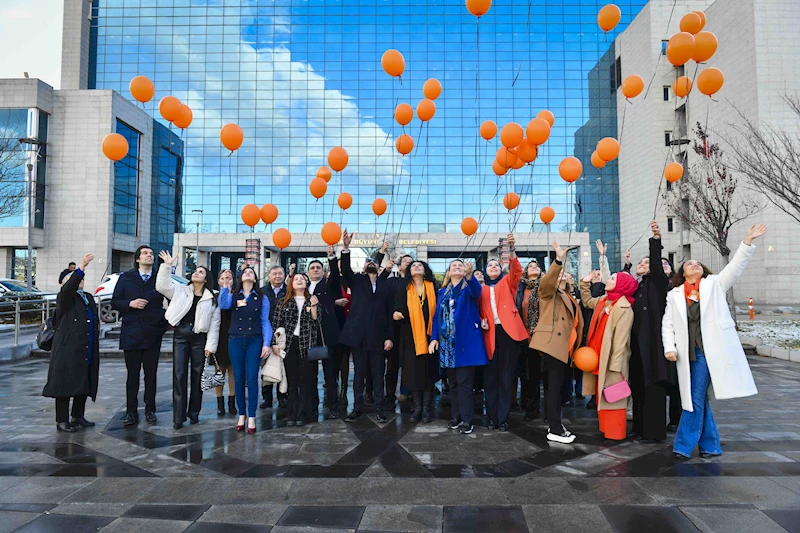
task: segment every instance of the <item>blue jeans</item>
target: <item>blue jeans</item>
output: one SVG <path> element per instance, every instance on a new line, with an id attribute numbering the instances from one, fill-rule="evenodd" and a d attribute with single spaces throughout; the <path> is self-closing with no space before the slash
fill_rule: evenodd
<path id="1" fill-rule="evenodd" d="M 263 340 L 261 335 L 253 336 L 231 336 L 229 338 L 229 355 L 234 373 L 236 402 L 239 414 L 243 414 L 247 411 L 247 417 L 255 417 L 259 397 L 258 382 L 260 367 L 260 358 Z M 245 382 L 247 386 L 247 402 L 245 402 Z M 249 404 L 247 408 L 245 403 Z"/>
<path id="2" fill-rule="evenodd" d="M 695 347 L 696 361 L 690 361 L 691 390 L 693 413 L 683 410 L 674 443 L 673 451 L 688 458 L 692 455 L 694 448 L 698 445 L 700 453 L 718 455 L 722 454 L 718 430 L 710 406 L 708 398 L 708 390 L 710 383 L 710 376 L 705 356 L 699 348 Z"/>

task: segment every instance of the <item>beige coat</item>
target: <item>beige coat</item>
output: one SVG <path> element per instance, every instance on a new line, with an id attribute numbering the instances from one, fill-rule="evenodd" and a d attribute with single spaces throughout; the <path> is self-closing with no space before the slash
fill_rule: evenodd
<path id="1" fill-rule="evenodd" d="M 581 344 L 583 329 L 583 316 L 577 306 L 565 292 L 558 287 L 558 281 L 563 267 L 554 261 L 543 277 L 539 286 L 540 309 L 539 314 L 539 320 L 529 344 L 530 348 L 544 353 L 564 363 L 568 363 L 571 355 Z M 575 332 L 577 335 L 571 344 L 570 340 L 575 326 L 576 312 L 578 323 Z"/>
<path id="2" fill-rule="evenodd" d="M 631 304 L 623 297 L 612 307 L 603 337 L 599 365 L 599 375 L 583 372 L 583 395 L 593 395 L 598 389 L 602 391 L 605 386 L 609 386 L 629 378 L 629 364 L 631 353 L 630 345 L 631 331 L 634 319 L 634 315 Z M 601 300 L 605 301 L 605 296 L 595 298 L 591 297 L 589 282 L 581 281 L 580 285 L 582 302 L 588 308 L 594 309 Z M 607 403 L 601 393 L 597 399 L 598 410 L 614 410 L 627 408 L 628 399 L 626 398 L 614 403 Z"/>

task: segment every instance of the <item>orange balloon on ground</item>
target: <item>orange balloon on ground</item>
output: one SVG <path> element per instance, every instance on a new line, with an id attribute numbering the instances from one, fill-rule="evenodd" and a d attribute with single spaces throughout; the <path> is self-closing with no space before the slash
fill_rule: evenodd
<path id="1" fill-rule="evenodd" d="M 607 32 L 613 30 L 619 22 L 621 18 L 621 11 L 619 7 L 614 4 L 609 4 L 601 8 L 597 16 L 598 25 L 603 31 Z"/>
<path id="2" fill-rule="evenodd" d="M 543 223 L 548 224 L 554 219 L 555 215 L 554 211 L 551 207 L 547 206 L 540 210 L 540 219 Z"/>
<path id="3" fill-rule="evenodd" d="M 495 137 L 498 129 L 497 125 L 494 121 L 488 120 L 482 123 L 480 127 L 480 134 L 482 138 L 488 141 Z"/>
<path id="4" fill-rule="evenodd" d="M 507 168 L 502 166 L 496 159 L 492 164 L 492 168 L 496 175 L 501 176 L 505 175 L 506 174 L 508 170 Z"/>
<path id="5" fill-rule="evenodd" d="M 339 242 L 342 235 L 342 231 L 339 225 L 334 222 L 328 222 L 323 225 L 321 232 L 321 236 L 324 242 L 329 245 L 334 245 Z"/>
<path id="6" fill-rule="evenodd" d="M 626 77 L 622 84 L 622 93 L 627 98 L 634 98 L 640 94 L 644 88 L 645 82 L 641 76 L 637 75 L 631 75 Z"/>
<path id="7" fill-rule="evenodd" d="M 683 16 L 680 22 L 680 32 L 686 32 L 692 34 L 697 34 L 703 27 L 703 21 L 699 15 L 695 12 L 691 12 Z"/>
<path id="8" fill-rule="evenodd" d="M 664 171 L 664 175 L 667 181 L 673 183 L 679 181 L 683 175 L 684 171 L 683 167 L 680 163 L 672 162 L 667 164 Z"/>
<path id="9" fill-rule="evenodd" d="M 414 147 L 414 142 L 411 136 L 407 134 L 401 134 L 396 140 L 396 148 L 399 153 L 403 155 L 406 155 L 412 151 Z"/>
<path id="10" fill-rule="evenodd" d="M 349 156 L 347 152 L 344 148 L 340 147 L 335 147 L 330 150 L 327 158 L 329 165 L 334 171 L 339 172 L 343 170 L 347 165 L 349 160 Z"/>
<path id="11" fill-rule="evenodd" d="M 680 32 L 672 37 L 667 44 L 666 51 L 667 59 L 675 66 L 682 66 L 691 59 L 694 53 L 696 44 L 694 35 L 687 32 Z"/>
<path id="12" fill-rule="evenodd" d="M 536 145 L 526 137 L 515 150 L 518 158 L 522 161 L 526 163 L 530 163 L 535 160 L 538 154 L 538 149 Z"/>
<path id="13" fill-rule="evenodd" d="M 236 150 L 242 145 L 244 137 L 243 130 L 236 124 L 230 123 L 223 126 L 220 132 L 220 138 L 223 145 L 232 152 Z"/>
<path id="14" fill-rule="evenodd" d="M 428 121 L 435 115 L 436 110 L 436 106 L 433 100 L 428 99 L 424 99 L 419 102 L 417 109 L 417 115 L 423 122 Z"/>
<path id="15" fill-rule="evenodd" d="M 718 41 L 715 35 L 710 32 L 701 31 L 695 35 L 695 49 L 691 59 L 698 63 L 705 62 L 713 56 L 717 49 L 718 45 Z"/>
<path id="16" fill-rule="evenodd" d="M 102 145 L 102 150 L 105 156 L 111 160 L 116 162 L 122 159 L 127 155 L 129 148 L 128 142 L 122 134 L 114 133 L 110 133 L 103 138 Z"/>
<path id="17" fill-rule="evenodd" d="M 618 157 L 620 150 L 619 142 L 615 138 L 607 137 L 598 142 L 596 151 L 599 157 L 604 161 L 608 162 Z"/>
<path id="18" fill-rule="evenodd" d="M 327 190 L 327 183 L 324 179 L 320 178 L 315 178 L 311 180 L 309 187 L 311 193 L 314 197 L 318 199 L 324 196 Z"/>
<path id="19" fill-rule="evenodd" d="M 542 118 L 546 120 L 550 125 L 551 127 L 554 126 L 555 118 L 554 114 L 551 111 L 547 110 L 542 110 L 537 114 L 537 118 Z"/>
<path id="20" fill-rule="evenodd" d="M 529 122 L 526 128 L 526 134 L 528 139 L 535 145 L 542 145 L 548 140 L 551 132 L 551 127 L 549 122 L 544 118 L 539 118 L 537 117 Z"/>
<path id="21" fill-rule="evenodd" d="M 178 118 L 175 119 L 174 124 L 177 128 L 184 129 L 191 125 L 193 118 L 193 114 L 190 108 L 183 103 Z"/>
<path id="22" fill-rule="evenodd" d="M 387 202 L 380 198 L 378 198 L 373 201 L 372 207 L 373 211 L 377 216 L 381 216 L 386 212 L 387 208 Z"/>
<path id="23" fill-rule="evenodd" d="M 352 196 L 348 192 L 343 192 L 338 196 L 337 203 L 341 209 L 346 210 L 352 206 L 353 200 Z"/>
<path id="24" fill-rule="evenodd" d="M 381 64 L 386 73 L 393 77 L 398 77 L 403 74 L 405 67 L 405 61 L 403 55 L 397 50 L 393 49 L 389 49 L 382 55 Z"/>
<path id="25" fill-rule="evenodd" d="M 514 151 L 504 147 L 498 149 L 496 156 L 496 160 L 502 167 L 507 169 L 512 167 L 517 161 L 518 157 Z"/>
<path id="26" fill-rule="evenodd" d="M 674 81 L 672 87 L 673 91 L 677 96 L 682 98 L 687 96 L 691 90 L 692 86 L 692 79 L 686 76 L 681 76 Z"/>
<path id="27" fill-rule="evenodd" d="M 279 213 L 278 209 L 275 205 L 271 204 L 264 204 L 260 211 L 261 220 L 266 224 L 270 224 L 274 222 L 277 218 Z"/>
<path id="28" fill-rule="evenodd" d="M 599 169 L 604 167 L 607 163 L 607 162 L 600 158 L 600 157 L 597 152 L 598 151 L 594 151 L 591 156 L 591 162 L 593 166 Z"/>
<path id="29" fill-rule="evenodd" d="M 439 80 L 435 78 L 430 78 L 424 83 L 423 88 L 423 94 L 427 99 L 434 100 L 439 97 L 442 91 L 442 86 Z"/>
<path id="30" fill-rule="evenodd" d="M 701 19 L 702 24 L 700 29 L 702 30 L 704 28 L 707 21 L 705 14 L 701 11 L 694 11 L 694 13 L 698 15 Z"/>
<path id="31" fill-rule="evenodd" d="M 257 205 L 253 204 L 246 204 L 242 209 L 241 214 L 241 218 L 244 223 L 248 226 L 253 227 L 261 221 L 261 209 Z"/>
<path id="32" fill-rule="evenodd" d="M 462 220 L 461 227 L 462 231 L 466 236 L 470 236 L 476 233 L 478 229 L 478 224 L 477 220 L 471 217 L 467 217 Z"/>
<path id="33" fill-rule="evenodd" d="M 584 372 L 592 372 L 599 367 L 599 356 L 593 348 L 586 346 L 584 346 L 575 351 L 573 355 L 573 359 L 575 366 Z"/>
<path id="34" fill-rule="evenodd" d="M 508 211 L 515 209 L 519 206 L 520 201 L 520 197 L 517 193 L 513 192 L 509 192 L 504 196 L 503 200 L 503 204 Z"/>
<path id="35" fill-rule="evenodd" d="M 159 103 L 159 112 L 166 121 L 173 122 L 179 116 L 182 104 L 175 96 L 165 96 Z"/>
<path id="36" fill-rule="evenodd" d="M 559 165 L 559 174 L 566 182 L 571 183 L 579 179 L 583 169 L 582 164 L 578 159 L 572 156 L 569 156 L 562 160 L 562 161 Z"/>
<path id="37" fill-rule="evenodd" d="M 395 112 L 395 120 L 402 126 L 408 125 L 412 121 L 414 113 L 413 108 L 409 104 L 405 103 L 401 103 L 397 105 Z"/>
<path id="38" fill-rule="evenodd" d="M 129 85 L 129 89 L 134 99 L 142 103 L 145 103 L 149 101 L 153 98 L 155 90 L 153 82 L 148 78 L 144 76 L 137 76 L 132 78 Z"/>
<path id="39" fill-rule="evenodd" d="M 508 148 L 513 148 L 519 145 L 524 136 L 524 129 L 518 124 L 514 122 L 504 125 L 500 134 L 501 143 Z"/>
<path id="40" fill-rule="evenodd" d="M 330 168 L 326 166 L 320 166 L 316 172 L 315 176 L 324 180 L 329 183 L 332 177 L 332 172 Z"/>
<path id="41" fill-rule="evenodd" d="M 699 74 L 697 78 L 697 89 L 703 94 L 711 96 L 720 90 L 724 82 L 724 75 L 718 68 L 708 68 Z"/>
<path id="42" fill-rule="evenodd" d="M 492 0 L 466 0 L 466 6 L 469 12 L 473 15 L 479 18 L 487 13 L 491 7 L 492 3 Z"/>
<path id="43" fill-rule="evenodd" d="M 283 228 L 278 228 L 272 233 L 272 238 L 274 245 L 280 249 L 284 249 L 290 245 L 292 238 L 291 233 L 287 229 Z"/>

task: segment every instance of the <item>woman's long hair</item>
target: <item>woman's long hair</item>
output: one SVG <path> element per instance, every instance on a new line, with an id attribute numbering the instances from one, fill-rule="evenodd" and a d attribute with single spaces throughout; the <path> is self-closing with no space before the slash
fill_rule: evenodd
<path id="1" fill-rule="evenodd" d="M 527 280 L 528 278 L 528 271 L 529 267 L 533 264 L 536 264 L 539 268 L 540 272 L 539 277 L 541 279 L 543 270 L 540 265 L 536 259 L 532 259 L 524 268 L 523 272 L 521 277 Z"/>
<path id="2" fill-rule="evenodd" d="M 683 286 L 685 282 L 684 267 L 685 263 L 680 266 L 671 279 L 671 288 Z M 703 269 L 702 279 L 714 273 L 706 266 L 702 263 L 700 263 Z"/>
<path id="3" fill-rule="evenodd" d="M 281 309 L 291 302 L 294 303 L 294 299 L 295 295 L 293 285 L 294 278 L 297 276 L 303 276 L 306 282 L 306 286 L 304 290 L 304 296 L 307 303 L 310 299 L 311 295 L 308 289 L 310 285 L 310 278 L 305 274 L 297 273 L 290 277 L 287 287 L 286 295 L 281 302 L 280 307 Z"/>
<path id="4" fill-rule="evenodd" d="M 434 286 L 434 290 L 438 292 L 439 288 L 433 273 L 429 265 L 425 261 L 417 260 L 413 260 L 406 270 L 407 276 L 403 279 L 407 279 L 406 286 L 406 290 L 409 286 L 414 284 L 414 280 L 410 273 L 411 266 L 415 263 L 419 263 L 423 266 L 424 270 L 423 280 L 432 282 Z"/>
<path id="5" fill-rule="evenodd" d="M 214 307 L 218 306 L 217 296 L 212 289 L 211 273 L 208 269 L 203 266 L 199 266 L 196 268 L 202 268 L 205 273 L 205 280 L 203 284 L 203 292 L 208 291 L 212 296 L 212 302 Z"/>
<path id="6" fill-rule="evenodd" d="M 255 271 L 252 267 L 246 266 L 248 267 L 243 268 L 241 273 L 236 276 L 236 281 L 233 292 L 234 296 L 239 294 L 239 293 L 243 288 L 243 283 L 242 279 L 243 273 L 247 270 L 252 271 L 254 275 L 253 288 L 252 290 L 257 296 L 260 302 L 261 298 L 262 300 L 263 294 L 258 284 L 258 277 Z"/>

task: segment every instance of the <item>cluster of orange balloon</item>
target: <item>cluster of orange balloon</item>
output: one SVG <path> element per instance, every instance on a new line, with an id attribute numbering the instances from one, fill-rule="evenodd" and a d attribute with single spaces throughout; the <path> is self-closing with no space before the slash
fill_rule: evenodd
<path id="1" fill-rule="evenodd" d="M 254 204 L 247 204 L 242 209 L 241 214 L 241 218 L 244 224 L 252 228 L 256 226 L 261 221 L 268 225 L 274 222 L 278 216 L 278 210 L 276 206 L 272 204 L 265 204 L 260 208 Z"/>
<path id="2" fill-rule="evenodd" d="M 499 176 L 504 176 L 510 169 L 520 169 L 526 165 L 531 163 L 537 158 L 539 147 L 548 140 L 555 121 L 553 113 L 548 110 L 543 110 L 532 120 L 528 124 L 524 131 L 520 124 L 514 122 L 506 124 L 500 131 L 500 140 L 503 146 L 499 148 L 492 166 L 493 171 Z M 495 122 L 488 120 L 482 123 L 479 131 L 482 138 L 488 141 L 492 140 L 497 134 L 497 126 Z"/>
<path id="3" fill-rule="evenodd" d="M 716 52 L 718 45 L 717 37 L 713 33 L 702 30 L 707 22 L 704 12 L 695 11 L 684 15 L 680 22 L 680 32 L 671 37 L 667 43 L 666 52 L 667 58 L 675 67 L 684 66 L 690 59 L 699 64 L 708 61 Z M 720 90 L 724 82 L 724 77 L 721 71 L 715 68 L 710 68 L 705 70 L 697 77 L 696 84 L 699 91 L 703 94 L 711 96 Z M 685 76 L 680 76 L 673 85 L 673 91 L 679 98 L 688 95 L 692 87 L 692 80 Z"/>
<path id="4" fill-rule="evenodd" d="M 416 111 L 417 116 L 423 123 L 432 119 L 436 112 L 436 106 L 434 100 L 440 96 L 442 91 L 442 86 L 440 81 L 435 78 L 429 78 L 423 86 L 423 94 L 425 98 L 420 101 L 417 106 Z M 401 103 L 396 106 L 394 116 L 398 124 L 404 127 L 409 124 L 413 120 L 414 110 L 408 103 Z M 414 147 L 414 140 L 410 135 L 403 133 L 396 140 L 395 145 L 397 152 L 404 156 L 410 153 Z"/>
<path id="5" fill-rule="evenodd" d="M 620 143 L 614 138 L 608 137 L 600 140 L 597 144 L 596 150 L 592 153 L 591 158 L 592 165 L 599 169 L 604 167 L 609 162 L 614 160 L 619 155 L 620 149 Z"/>
<path id="6" fill-rule="evenodd" d="M 174 96 L 166 96 L 160 100 L 158 108 L 161 115 L 164 119 L 181 129 L 185 129 L 191 124 L 193 117 L 191 109 Z"/>

